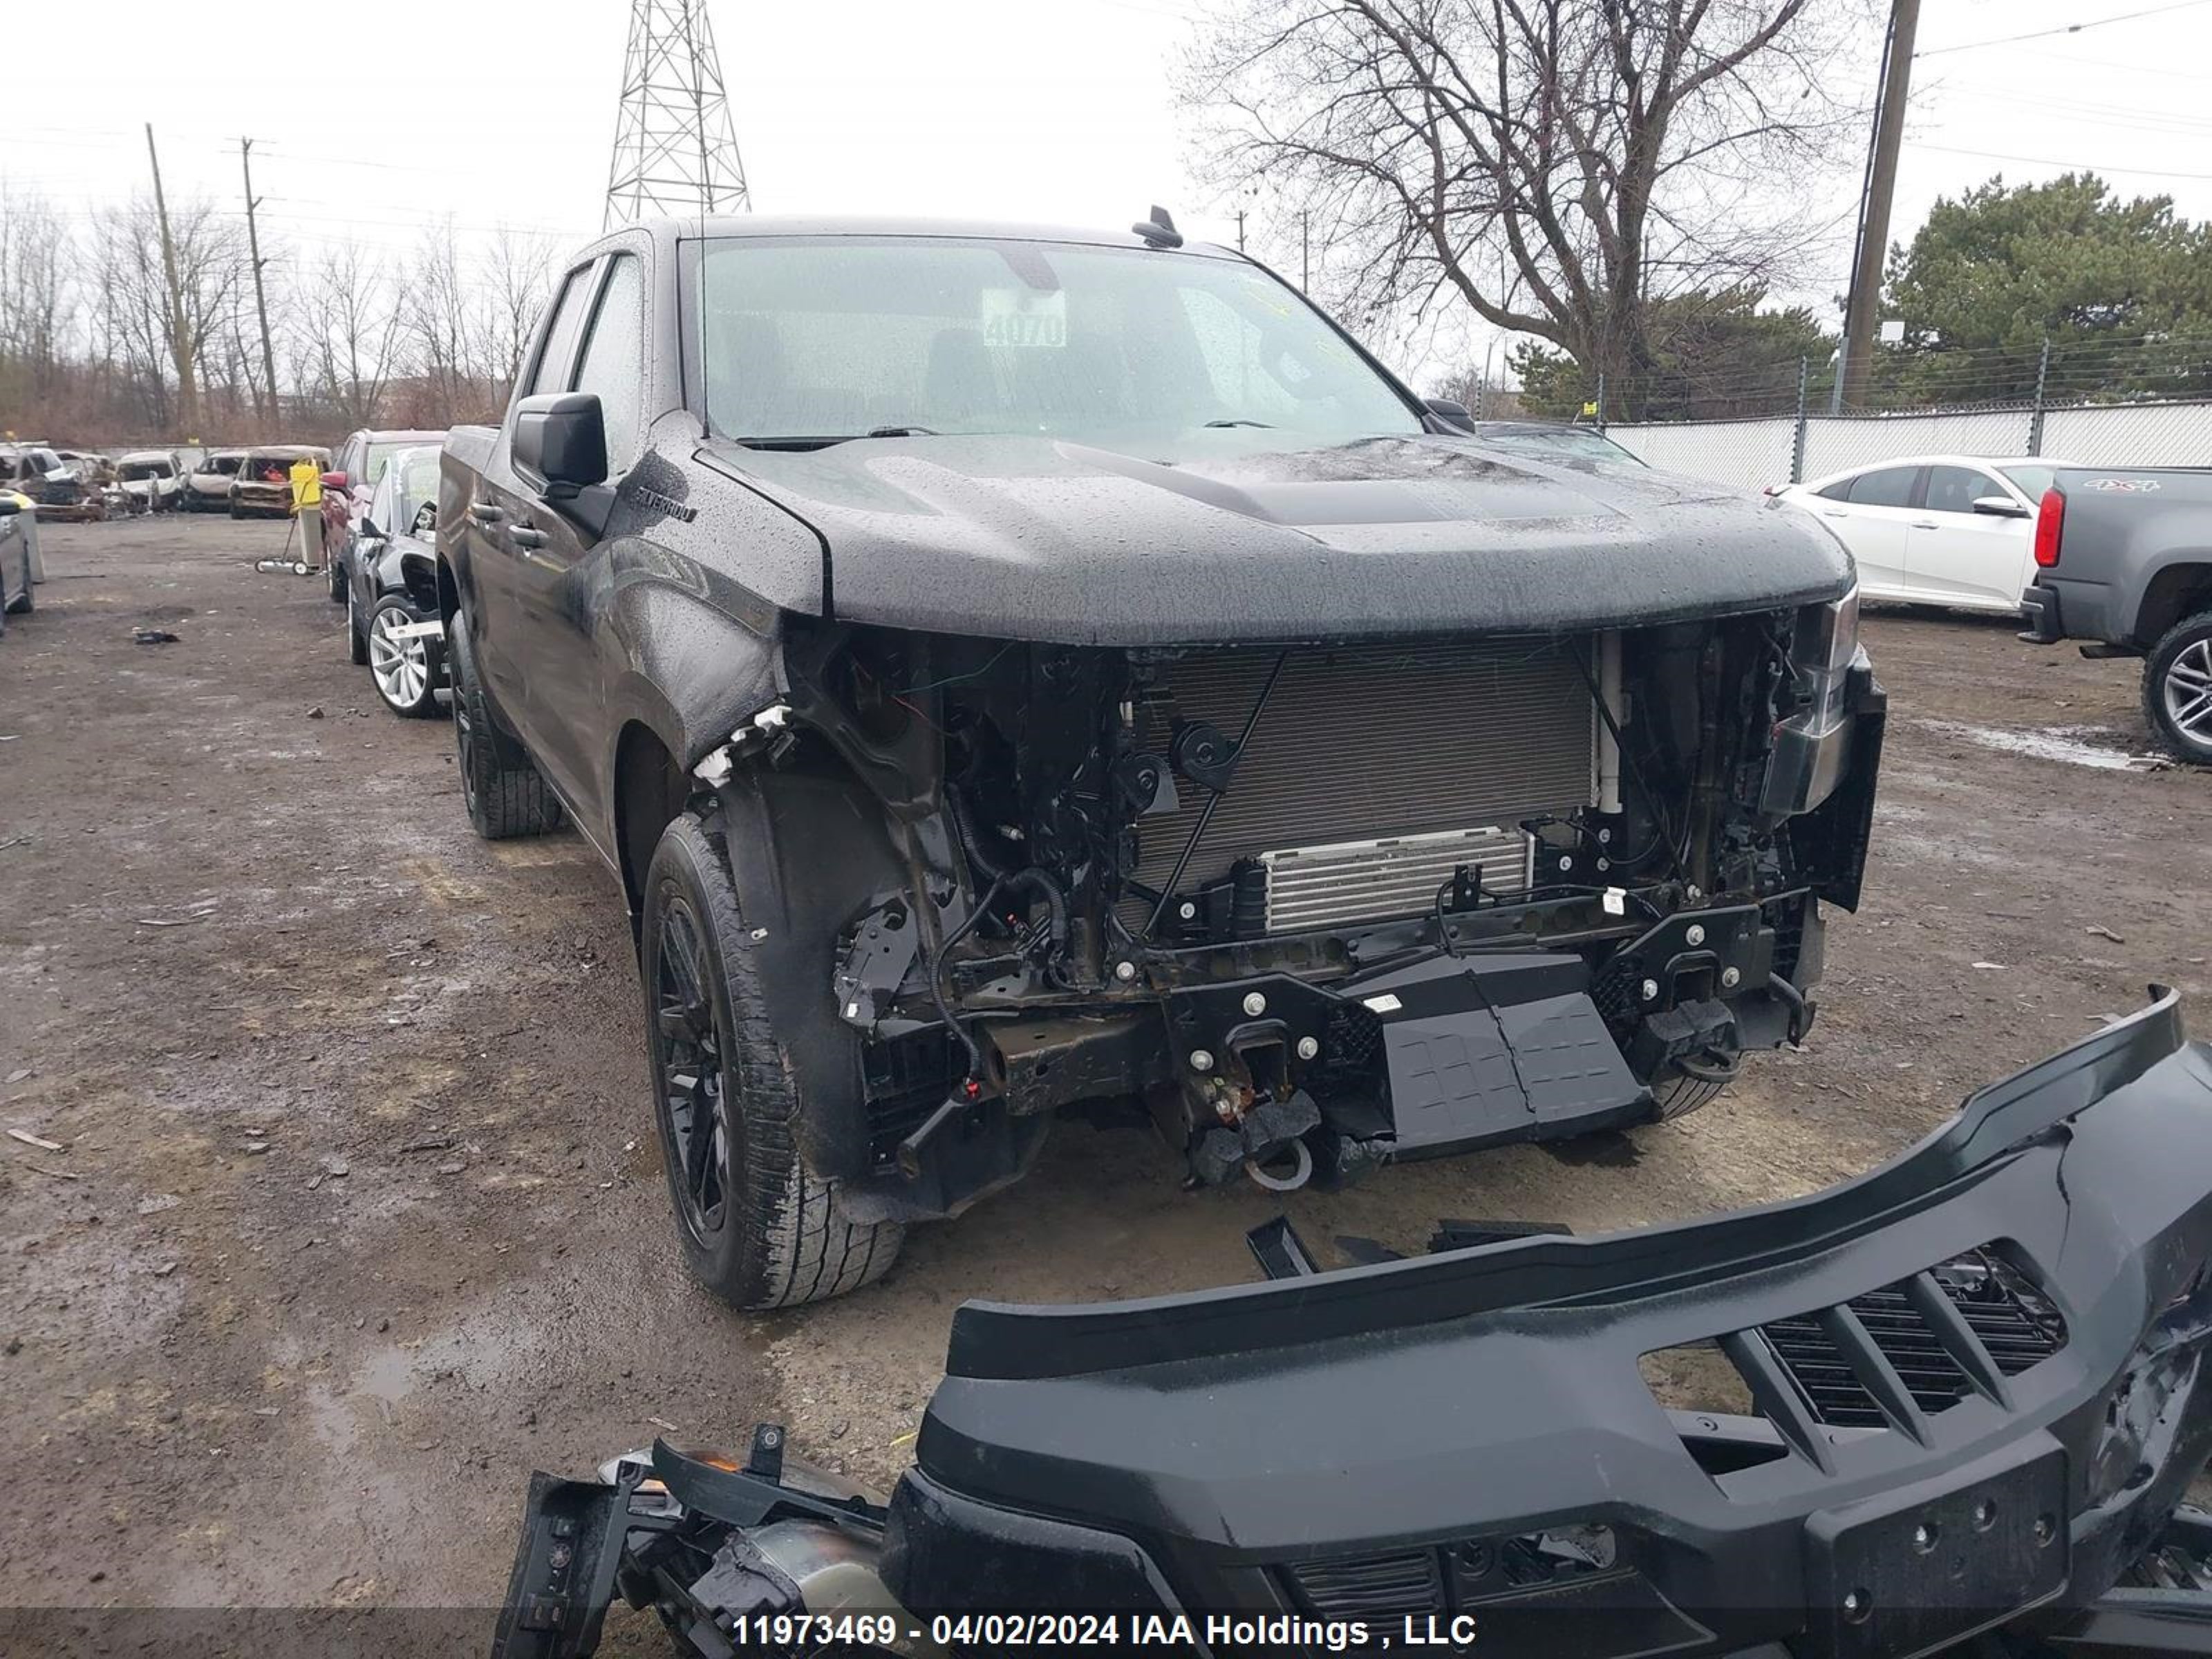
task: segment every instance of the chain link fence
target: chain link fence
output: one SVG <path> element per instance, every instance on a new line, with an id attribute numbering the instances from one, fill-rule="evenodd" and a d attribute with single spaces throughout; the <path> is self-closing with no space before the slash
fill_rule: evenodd
<path id="1" fill-rule="evenodd" d="M 1592 384 L 1584 414 L 1645 462 L 1659 469 L 1751 488 L 1795 483 L 1911 454 L 1954 453 L 1996 456 L 2037 456 L 2089 465 L 2212 465 L 2212 337 L 2177 335 L 2075 342 L 1977 353 L 1938 353 L 1887 348 L 1853 407 L 1842 408 L 1833 363 L 1800 359 L 1751 365 L 1732 373 L 1674 373 L 1626 387 Z"/>
<path id="2" fill-rule="evenodd" d="M 2212 399 L 2159 404 L 1863 414 L 1656 424 L 1607 423 L 1607 434 L 1656 469 L 1753 489 L 1802 481 L 1908 455 L 1953 453 L 1995 456 L 2041 455 L 2060 462 L 2111 466 L 2212 465 Z"/>

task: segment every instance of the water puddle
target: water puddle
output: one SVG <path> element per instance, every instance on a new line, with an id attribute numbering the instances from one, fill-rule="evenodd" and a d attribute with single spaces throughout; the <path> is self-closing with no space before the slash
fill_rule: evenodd
<path id="1" fill-rule="evenodd" d="M 2160 756 L 2131 754 L 2112 744 L 2112 733 L 2093 727 L 2052 727 L 2036 730 L 2002 729 L 1944 720 L 1925 720 L 1915 722 L 1928 729 L 2000 751 L 2104 770 L 2143 772 L 2167 769 L 2173 763 Z"/>

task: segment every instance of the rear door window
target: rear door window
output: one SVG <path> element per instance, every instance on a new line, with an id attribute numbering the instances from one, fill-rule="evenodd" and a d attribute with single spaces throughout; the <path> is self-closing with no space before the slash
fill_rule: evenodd
<path id="1" fill-rule="evenodd" d="M 1859 476 L 1852 483 L 1850 500 L 1854 504 L 1904 508 L 1911 505 L 1914 486 L 1923 469 L 1914 467 L 1881 468 Z"/>
<path id="2" fill-rule="evenodd" d="M 596 265 L 588 264 L 570 272 L 563 283 L 544 345 L 534 368 L 527 392 L 533 394 L 565 390 L 579 338 L 582 334 L 592 284 L 590 279 Z"/>

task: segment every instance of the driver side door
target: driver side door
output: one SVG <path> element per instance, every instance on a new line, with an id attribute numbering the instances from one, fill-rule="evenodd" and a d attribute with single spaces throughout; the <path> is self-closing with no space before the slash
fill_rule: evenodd
<path id="1" fill-rule="evenodd" d="M 609 588 L 603 568 L 609 548 L 544 495 L 541 480 L 526 477 L 509 459 L 517 492 L 508 501 L 507 532 L 516 551 L 510 575 L 516 596 L 510 645 L 517 655 L 533 722 L 533 756 L 569 801 L 583 807 L 603 799 L 605 764 L 604 677 L 597 635 L 599 603 Z M 615 487 L 636 459 L 642 435 L 646 286 L 642 255 L 623 249 L 606 255 L 596 279 L 575 366 L 565 385 L 543 385 L 541 391 L 587 393 L 599 398 L 606 441 L 607 486 Z"/>

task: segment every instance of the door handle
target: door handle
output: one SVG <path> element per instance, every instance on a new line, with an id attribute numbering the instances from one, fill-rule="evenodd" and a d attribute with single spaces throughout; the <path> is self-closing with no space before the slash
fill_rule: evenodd
<path id="1" fill-rule="evenodd" d="M 1942 527 L 1938 523 L 1932 521 L 1912 521 L 1909 527 L 1913 529 L 1924 530 L 1936 530 Z"/>
<path id="2" fill-rule="evenodd" d="M 545 546 L 549 538 L 546 533 L 534 528 L 526 522 L 515 525 L 509 532 L 510 539 L 515 546 L 527 552 L 541 549 Z"/>
<path id="3" fill-rule="evenodd" d="M 1839 519 L 1848 518 L 1849 514 L 1845 511 L 1835 509 L 1823 509 L 1823 516 Z"/>
<path id="4" fill-rule="evenodd" d="M 500 523 L 506 516 L 504 509 L 494 501 L 475 501 L 468 507 L 468 515 L 471 521 L 480 526 L 488 526 Z"/>

